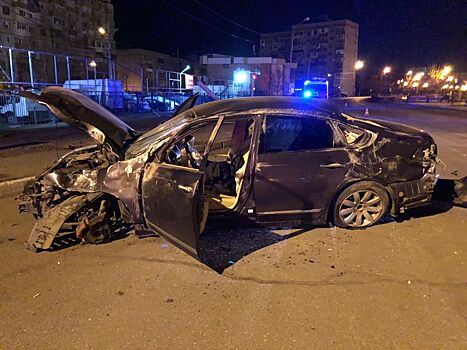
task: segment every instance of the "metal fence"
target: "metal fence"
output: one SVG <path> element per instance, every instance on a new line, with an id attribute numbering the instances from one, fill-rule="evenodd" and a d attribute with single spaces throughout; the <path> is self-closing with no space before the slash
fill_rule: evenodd
<path id="1" fill-rule="evenodd" d="M 56 121 L 55 116 L 49 111 L 47 107 L 20 96 L 9 95 L 0 95 L 0 124 L 20 125 L 33 124 L 42 124 Z"/>
<path id="2" fill-rule="evenodd" d="M 140 92 L 100 93 L 96 95 L 94 91 L 79 91 L 102 105 L 116 114 L 127 113 L 151 113 L 156 115 L 163 112 L 168 112 L 176 110 L 191 94 L 191 92 L 157 92 L 152 93 Z M 0 94 L 0 125 L 14 125 L 19 126 L 24 125 L 49 123 L 57 120 L 47 107 L 20 96 L 13 94 Z"/>
<path id="3" fill-rule="evenodd" d="M 205 96 L 224 98 L 239 96 L 250 91 L 237 86 L 231 81 L 217 79 L 204 76 L 196 76 L 132 64 L 123 64 L 113 59 L 79 57 L 48 52 L 44 52 L 0 46 L 0 125 L 11 124 L 17 125 L 46 123 L 56 121 L 55 117 L 43 106 L 13 94 L 18 90 L 31 88 L 37 90 L 50 86 L 62 86 L 84 94 L 115 113 L 155 113 L 173 111 L 187 98 L 195 92 L 199 92 Z M 202 81 L 201 87 L 197 84 Z"/>

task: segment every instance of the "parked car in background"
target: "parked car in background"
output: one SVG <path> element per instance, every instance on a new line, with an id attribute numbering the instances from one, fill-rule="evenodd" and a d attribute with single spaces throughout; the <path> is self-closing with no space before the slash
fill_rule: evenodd
<path id="1" fill-rule="evenodd" d="M 11 122 L 13 121 L 21 123 L 26 123 L 36 121 L 48 121 L 50 117 L 48 112 L 48 108 L 33 101 L 20 96 L 12 95 L 4 95 L 0 97 L 0 122 Z"/>
<path id="2" fill-rule="evenodd" d="M 40 95 L 24 92 L 23 96 L 47 104 L 60 119 L 86 131 L 95 141 L 97 145 L 74 150 L 64 156 L 28 184 L 21 199 L 20 210 L 33 213 L 38 220 L 27 243 L 28 248 L 37 251 L 51 248 L 60 237 L 71 236 L 90 243 L 108 241 L 125 225 L 135 228 L 136 232 L 155 232 L 193 256 L 198 257 L 200 239 L 208 217 L 213 219 L 240 218 L 259 223 L 292 223 L 321 224 L 331 222 L 338 226 L 353 229 L 362 229 L 376 224 L 388 213 L 395 216 L 408 209 L 429 204 L 435 183 L 436 144 L 425 132 L 392 122 L 361 119 L 342 113 L 337 107 L 325 101 L 290 97 L 256 97 L 216 101 L 193 107 L 196 96 L 185 101 L 172 118 L 141 136 L 111 113 L 84 96 L 69 90 L 54 87 L 44 89 Z"/>

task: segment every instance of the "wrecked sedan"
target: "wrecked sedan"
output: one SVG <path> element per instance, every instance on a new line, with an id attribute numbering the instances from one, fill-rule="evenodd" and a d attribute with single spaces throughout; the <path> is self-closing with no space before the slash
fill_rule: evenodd
<path id="1" fill-rule="evenodd" d="M 217 101 L 193 107 L 196 95 L 187 100 L 172 118 L 141 136 L 114 115 L 85 96 L 63 88 L 49 87 L 39 95 L 23 92 L 25 96 L 45 104 L 62 120 L 86 131 L 95 141 L 96 145 L 77 149 L 65 155 L 26 186 L 19 209 L 34 213 L 37 220 L 26 246 L 33 251 L 52 249 L 62 238 L 69 237 L 91 243 L 106 242 L 126 228 L 134 229 L 138 235 L 158 234 L 191 255 L 198 257 L 199 241 L 207 219 L 246 219 L 250 222 L 281 224 L 321 224 L 329 222 L 344 228 L 364 228 L 378 223 L 387 212 L 396 215 L 407 209 L 429 204 L 435 181 L 436 146 L 432 138 L 422 131 L 391 122 L 355 118 L 340 112 L 337 107 L 325 101 L 309 101 L 294 97 L 254 97 Z"/>

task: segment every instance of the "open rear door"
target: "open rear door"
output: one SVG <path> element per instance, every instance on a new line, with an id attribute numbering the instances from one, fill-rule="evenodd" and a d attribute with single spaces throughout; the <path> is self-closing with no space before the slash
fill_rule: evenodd
<path id="1" fill-rule="evenodd" d="M 142 196 L 144 212 L 148 226 L 176 246 L 198 259 L 198 243 L 201 223 L 203 216 L 203 172 L 197 169 L 172 165 L 168 164 L 151 162 L 145 170 L 142 185 Z"/>

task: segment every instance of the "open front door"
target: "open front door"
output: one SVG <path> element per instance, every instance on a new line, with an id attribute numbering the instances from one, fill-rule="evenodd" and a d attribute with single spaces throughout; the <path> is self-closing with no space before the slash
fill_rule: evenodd
<path id="1" fill-rule="evenodd" d="M 206 160 L 215 137 L 223 120 L 223 116 L 218 119 L 205 122 L 196 123 L 188 128 L 174 139 L 166 148 L 161 157 L 161 163 L 156 159 L 148 163 L 145 168 L 141 186 L 143 210 L 147 225 L 176 246 L 198 259 L 198 244 L 201 228 L 206 218 L 208 208 L 204 208 L 204 170 L 206 166 Z"/>
<path id="2" fill-rule="evenodd" d="M 148 226 L 176 246 L 198 259 L 198 243 L 201 223 L 203 216 L 203 181 L 204 175 L 202 171 L 196 169 L 168 164 L 151 162 L 145 170 L 142 185 L 142 196 L 144 212 Z"/>

